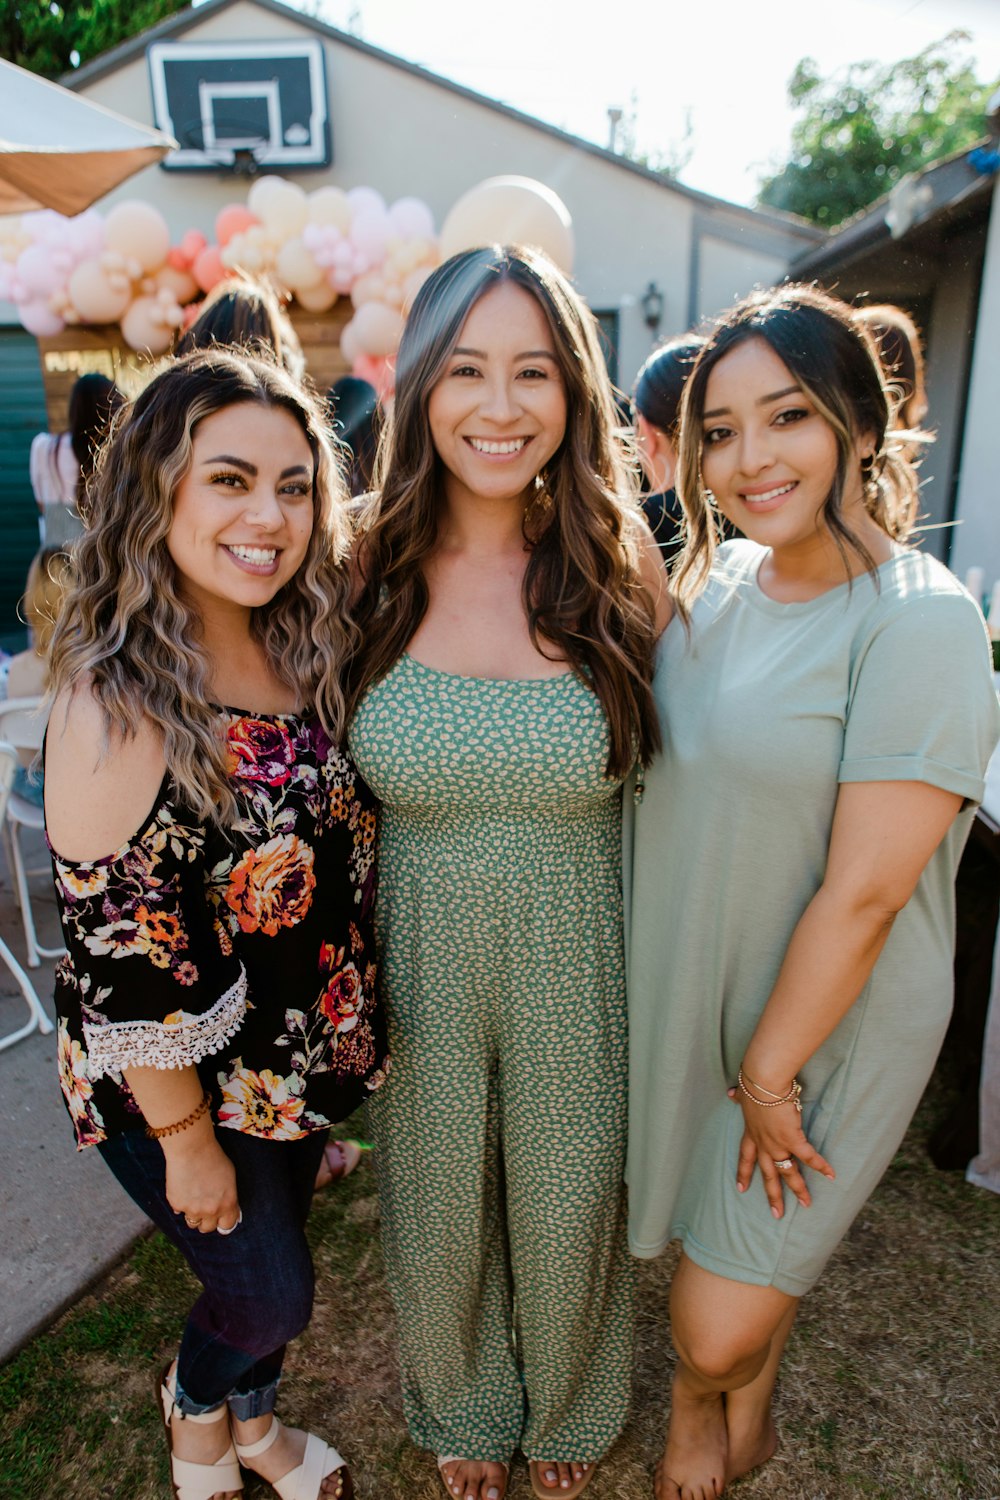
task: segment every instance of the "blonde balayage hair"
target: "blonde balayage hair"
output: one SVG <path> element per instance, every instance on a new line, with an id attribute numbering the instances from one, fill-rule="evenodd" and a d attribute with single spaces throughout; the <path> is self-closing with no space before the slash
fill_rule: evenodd
<path id="1" fill-rule="evenodd" d="M 871 437 L 875 455 L 862 469 L 864 503 L 870 517 L 890 537 L 902 543 L 911 534 L 916 518 L 919 485 L 894 425 L 897 404 L 894 392 L 888 387 L 874 342 L 847 305 L 812 285 L 791 284 L 751 294 L 722 316 L 699 355 L 686 385 L 682 402 L 677 487 L 684 510 L 686 541 L 671 576 L 678 611 L 685 622 L 709 575 L 718 538 L 716 517 L 702 479 L 703 425 L 707 384 L 712 370 L 728 352 L 750 339 L 762 338 L 778 356 L 835 434 L 838 456 L 834 480 L 823 506 L 824 519 L 849 571 L 850 552 L 874 575 L 875 564 L 868 550 L 843 517 L 843 501 L 858 441 Z"/>
<path id="2" fill-rule="evenodd" d="M 563 658 L 597 695 L 607 717 L 610 741 L 607 774 L 625 775 L 637 755 L 646 762 L 660 743 L 651 689 L 654 639 L 653 609 L 639 577 L 640 532 L 633 473 L 616 432 L 618 418 L 592 314 L 561 273 L 543 256 L 527 248 L 496 246 L 459 253 L 436 270 L 421 289 L 410 312 L 398 356 L 394 410 L 381 445 L 373 500 L 359 520 L 359 590 L 355 611 L 362 644 L 351 668 L 348 710 L 397 662 L 428 608 L 428 591 L 423 566 L 438 542 L 443 466 L 434 448 L 428 418 L 428 398 L 444 371 L 470 310 L 487 292 L 507 282 L 523 289 L 537 301 L 548 322 L 566 398 L 567 420 L 563 441 L 536 481 L 536 494 L 527 507 L 523 525 L 530 556 L 524 576 L 523 600 L 532 642 L 543 656 Z"/>
<path id="3" fill-rule="evenodd" d="M 50 651 L 50 689 L 53 694 L 88 681 L 105 713 L 108 730 L 131 736 L 146 718 L 163 733 L 167 769 L 180 793 L 199 816 L 228 827 L 236 816 L 218 713 L 208 694 L 209 661 L 201 639 L 199 614 L 185 600 L 167 546 L 176 488 L 190 467 L 193 435 L 200 421 L 231 406 L 249 403 L 288 411 L 301 427 L 314 458 L 314 524 L 304 564 L 268 605 L 252 612 L 251 629 L 277 676 L 295 692 L 301 706 L 313 706 L 328 736 L 339 741 L 344 730 L 344 698 L 339 674 L 356 638 L 347 611 L 348 580 L 342 563 L 349 545 L 342 476 L 333 459 L 319 407 L 274 363 L 220 350 L 189 355 L 164 369 L 123 414 L 102 454 L 91 490 L 91 523 L 75 549 L 76 583 L 63 608 Z"/>

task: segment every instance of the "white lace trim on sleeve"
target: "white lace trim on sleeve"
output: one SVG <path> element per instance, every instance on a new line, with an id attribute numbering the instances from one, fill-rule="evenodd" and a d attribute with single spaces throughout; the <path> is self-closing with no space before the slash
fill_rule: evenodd
<path id="1" fill-rule="evenodd" d="M 161 1022 L 146 1021 L 94 1024 L 84 1020 L 83 1027 L 88 1057 L 88 1073 L 92 1079 L 133 1066 L 173 1069 L 195 1064 L 217 1051 L 237 1032 L 243 1021 L 247 1006 L 247 976 L 242 964 L 239 978 L 205 1013 L 198 1015 L 179 1010 Z"/>

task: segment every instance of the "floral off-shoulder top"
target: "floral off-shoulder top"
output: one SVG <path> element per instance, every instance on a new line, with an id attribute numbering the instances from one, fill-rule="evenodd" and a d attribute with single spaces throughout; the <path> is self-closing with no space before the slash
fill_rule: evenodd
<path id="1" fill-rule="evenodd" d="M 264 1138 L 289 1141 L 342 1119 L 382 1082 L 387 1066 L 384 1020 L 377 1000 L 374 937 L 376 803 L 347 754 L 331 743 L 313 715 L 261 715 L 221 709 L 239 817 L 226 833 L 187 810 L 167 775 L 143 828 L 111 856 L 90 862 L 67 861 L 49 846 L 67 953 L 56 972 L 60 1080 L 80 1149 L 145 1123 L 121 1071 L 134 1065 L 170 1068 L 196 1064 L 219 1125 Z"/>

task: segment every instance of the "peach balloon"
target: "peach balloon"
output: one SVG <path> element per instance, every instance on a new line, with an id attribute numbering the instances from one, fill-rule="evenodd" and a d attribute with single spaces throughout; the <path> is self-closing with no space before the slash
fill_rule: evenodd
<path id="1" fill-rule="evenodd" d="M 220 247 L 225 247 L 235 234 L 242 233 L 260 222 L 256 215 L 243 204 L 228 204 L 218 214 L 215 221 L 216 238 Z"/>
<path id="2" fill-rule="evenodd" d="M 83 322 L 100 324 L 117 322 L 131 302 L 133 293 L 130 281 L 120 273 L 106 271 L 99 260 L 83 261 L 74 271 L 68 283 L 68 292 L 72 304 Z"/>
<path id="3" fill-rule="evenodd" d="M 197 257 L 192 266 L 192 273 L 200 289 L 207 293 L 227 274 L 218 247 L 209 244 Z"/>
<path id="4" fill-rule="evenodd" d="M 338 293 L 324 280 L 314 287 L 296 289 L 295 298 L 300 306 L 307 311 L 315 313 L 321 313 L 330 309 L 338 299 Z"/>
<path id="5" fill-rule="evenodd" d="M 196 296 L 199 288 L 193 276 L 185 270 L 179 270 L 169 263 L 153 277 L 155 291 L 168 290 L 179 304 L 188 303 Z"/>
<path id="6" fill-rule="evenodd" d="M 358 308 L 352 321 L 357 345 L 361 353 L 377 356 L 393 355 L 398 348 L 404 322 L 399 311 L 379 302 L 367 302 Z"/>
<path id="7" fill-rule="evenodd" d="M 128 260 L 135 260 L 142 271 L 150 272 L 159 268 L 166 260 L 170 245 L 169 229 L 163 215 L 150 204 L 138 201 L 127 201 L 117 205 L 109 213 L 105 221 L 105 243 L 108 249 L 118 252 Z"/>
<path id="8" fill-rule="evenodd" d="M 440 252 L 443 259 L 465 250 L 495 243 L 527 245 L 544 251 L 567 275 L 572 272 L 574 245 L 571 216 L 562 199 L 543 183 L 520 176 L 502 176 L 485 180 L 463 195 L 450 210 L 441 229 Z"/>
<path id="9" fill-rule="evenodd" d="M 134 300 L 121 319 L 121 331 L 125 342 L 135 350 L 155 355 L 165 353 L 172 345 L 175 325 L 164 317 L 164 305 L 156 297 L 141 297 Z"/>

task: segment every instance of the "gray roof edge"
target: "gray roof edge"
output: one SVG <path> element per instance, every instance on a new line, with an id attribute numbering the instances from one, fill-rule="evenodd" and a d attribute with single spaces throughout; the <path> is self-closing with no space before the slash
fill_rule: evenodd
<path id="1" fill-rule="evenodd" d="M 808 240 L 825 239 L 828 232 L 784 211 L 748 207 L 695 189 L 574 134 L 439 75 L 276 0 L 248 0 L 253 5 L 287 19 L 293 19 L 303 27 L 483 107 L 489 108 L 520 124 L 527 125 L 584 152 L 708 208 L 750 218 L 754 222 Z M 239 0 L 205 0 L 196 7 L 190 6 L 105 53 L 59 80 L 71 90 L 95 82 L 144 54 L 149 43 L 181 35 L 204 20 L 229 8 Z"/>
<path id="2" fill-rule="evenodd" d="M 826 242 L 807 250 L 790 264 L 789 272 L 795 276 L 817 274 L 833 266 L 844 266 L 860 255 L 892 237 L 885 219 L 885 211 L 891 197 L 891 190 L 830 234 Z M 973 193 L 992 192 L 997 179 L 978 172 L 968 164 L 969 154 L 979 146 L 990 144 L 986 137 L 932 163 L 913 175 L 920 182 L 930 182 L 934 196 L 931 204 L 914 219 L 911 229 L 924 226 L 943 210 Z"/>

